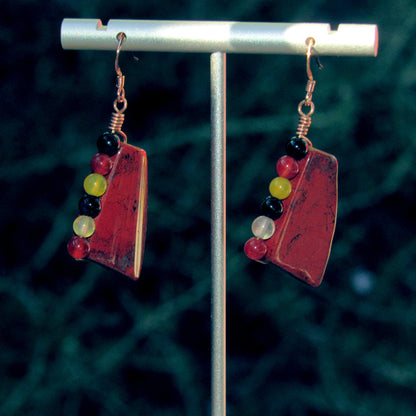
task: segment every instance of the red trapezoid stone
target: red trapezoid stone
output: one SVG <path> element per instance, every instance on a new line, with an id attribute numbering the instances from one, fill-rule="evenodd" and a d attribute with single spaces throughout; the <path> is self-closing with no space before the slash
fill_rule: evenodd
<path id="1" fill-rule="evenodd" d="M 306 156 L 299 161 L 299 174 L 291 181 L 292 192 L 288 198 L 283 201 L 283 215 L 275 221 L 276 231 L 270 239 L 265 241 L 268 250 L 264 260 L 271 262 L 283 269 L 295 277 L 314 287 L 319 286 L 324 275 L 330 252 L 335 229 L 337 209 L 337 182 L 338 164 L 334 156 L 311 147 Z"/>
<path id="2" fill-rule="evenodd" d="M 119 152 L 111 158 L 113 163 L 112 169 L 106 178 L 108 186 L 106 192 L 101 198 L 102 211 L 95 219 L 96 229 L 93 235 L 89 238 L 90 248 L 88 259 L 111 268 L 126 275 L 134 280 L 138 279 L 141 270 L 145 239 L 147 214 L 147 157 L 144 150 L 121 142 Z"/>

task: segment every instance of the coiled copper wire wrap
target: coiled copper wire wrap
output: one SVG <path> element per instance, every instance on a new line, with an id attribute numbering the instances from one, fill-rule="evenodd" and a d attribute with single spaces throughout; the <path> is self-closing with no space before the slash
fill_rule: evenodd
<path id="1" fill-rule="evenodd" d="M 111 133 L 116 133 L 120 134 L 123 138 L 125 143 L 126 141 L 127 143 L 127 137 L 125 133 L 121 131 L 122 126 L 124 122 L 125 116 L 124 111 L 126 110 L 127 106 L 127 100 L 124 98 L 122 102 L 123 106 L 119 109 L 118 106 L 119 100 L 117 99 L 115 100 L 113 105 L 114 111 L 111 116 L 110 124 L 109 125 L 109 129 Z"/>
<path id="2" fill-rule="evenodd" d="M 122 113 L 113 112 L 111 116 L 111 120 L 109 126 L 109 130 L 113 133 L 120 132 L 125 118 L 125 115 Z"/>
<path id="3" fill-rule="evenodd" d="M 311 117 L 307 115 L 303 114 L 301 115 L 300 115 L 296 133 L 297 136 L 305 139 L 307 138 L 308 130 L 311 124 Z"/>
<path id="4" fill-rule="evenodd" d="M 298 137 L 302 138 L 307 141 L 310 146 L 312 146 L 312 144 L 307 137 L 308 131 L 311 124 L 311 117 L 315 110 L 314 102 L 313 104 L 312 99 L 312 94 L 315 87 L 316 81 L 312 80 L 308 80 L 307 84 L 305 89 L 307 94 L 304 100 L 300 102 L 298 106 L 299 120 L 296 133 Z M 303 106 L 310 107 L 309 111 L 306 115 L 303 111 Z"/>
<path id="5" fill-rule="evenodd" d="M 125 115 L 122 113 L 117 112 L 113 112 L 111 116 L 111 120 L 109 125 L 109 129 L 111 133 L 116 133 L 122 136 L 124 142 L 126 143 L 127 141 L 127 137 L 125 133 L 121 131 L 122 126 L 124 121 Z"/>

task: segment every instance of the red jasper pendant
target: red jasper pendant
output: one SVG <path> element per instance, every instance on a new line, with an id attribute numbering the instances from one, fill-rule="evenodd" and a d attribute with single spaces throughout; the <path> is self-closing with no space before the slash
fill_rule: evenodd
<path id="1" fill-rule="evenodd" d="M 147 208 L 147 157 L 144 150 L 122 142 L 119 150 L 112 158 L 112 169 L 106 178 L 107 182 L 107 190 L 101 198 L 102 209 L 100 213 L 95 219 L 95 231 L 89 239 L 89 250 L 88 259 L 111 268 L 126 275 L 134 280 L 138 279 L 142 264 L 146 230 Z"/>
<path id="2" fill-rule="evenodd" d="M 314 148 L 310 148 L 304 158 L 298 161 L 299 169 L 298 175 L 291 181 L 292 191 L 288 198 L 282 201 L 283 205 L 283 215 L 278 219 L 274 221 L 276 229 L 272 237 L 264 241 L 268 251 L 262 260 L 271 262 L 308 284 L 315 287 L 320 285 L 327 265 L 335 229 L 337 209 L 337 182 L 338 164 L 334 156 Z"/>

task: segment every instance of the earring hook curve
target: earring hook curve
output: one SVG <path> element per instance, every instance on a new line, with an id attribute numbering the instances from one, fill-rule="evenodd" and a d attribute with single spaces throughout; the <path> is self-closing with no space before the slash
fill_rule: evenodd
<path id="1" fill-rule="evenodd" d="M 306 53 L 307 61 L 306 66 L 306 70 L 308 77 L 310 81 L 313 81 L 313 76 L 310 65 L 310 60 L 312 53 L 312 49 L 315 44 L 315 39 L 312 37 L 308 37 L 305 43 L 307 44 L 308 48 Z"/>
<path id="2" fill-rule="evenodd" d="M 119 56 L 121 49 L 122 45 L 124 41 L 127 37 L 125 33 L 123 32 L 119 32 L 116 37 L 118 41 L 118 44 L 116 52 L 115 69 L 117 76 L 122 76 L 122 72 L 119 66 L 118 60 L 119 62 Z"/>

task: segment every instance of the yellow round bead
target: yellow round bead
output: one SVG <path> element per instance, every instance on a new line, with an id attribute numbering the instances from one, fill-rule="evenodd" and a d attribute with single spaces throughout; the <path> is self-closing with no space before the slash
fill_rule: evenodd
<path id="1" fill-rule="evenodd" d="M 288 179 L 281 177 L 275 177 L 271 182 L 269 188 L 271 195 L 281 200 L 287 198 L 290 194 L 292 189 L 290 181 Z"/>
<path id="2" fill-rule="evenodd" d="M 102 196 L 106 191 L 107 187 L 107 182 L 104 176 L 96 173 L 92 173 L 85 178 L 84 183 L 84 189 L 87 194 L 98 197 Z"/>
<path id="3" fill-rule="evenodd" d="M 93 218 L 88 216 L 82 215 L 80 215 L 80 216 L 76 218 L 73 224 L 73 229 L 76 235 L 80 237 L 88 238 L 89 237 L 95 232 L 95 222 Z"/>

